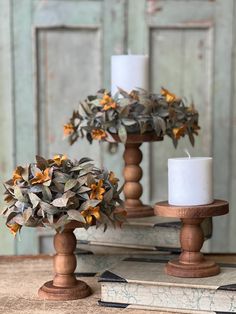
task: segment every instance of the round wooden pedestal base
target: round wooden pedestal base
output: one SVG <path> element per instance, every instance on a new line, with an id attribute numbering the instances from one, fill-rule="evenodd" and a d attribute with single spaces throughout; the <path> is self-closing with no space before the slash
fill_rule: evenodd
<path id="1" fill-rule="evenodd" d="M 140 205 L 142 206 L 131 207 L 133 208 L 125 207 L 125 210 L 127 210 L 127 218 L 139 218 L 153 216 L 154 214 L 154 210 L 151 206 L 147 205 Z"/>
<path id="2" fill-rule="evenodd" d="M 74 272 L 76 268 L 76 258 L 74 254 L 76 247 L 76 238 L 73 232 L 75 228 L 83 226 L 79 222 L 75 221 L 71 221 L 64 229 L 61 233 L 57 232 L 54 237 L 54 245 L 56 252 L 54 256 L 53 269 L 54 267 L 54 279 L 45 283 L 39 290 L 38 293 L 39 297 L 42 299 L 61 301 L 72 300 L 84 298 L 88 296 L 92 293 L 91 288 L 84 282 L 76 279 Z"/>
<path id="3" fill-rule="evenodd" d="M 213 261 L 211 261 L 205 260 L 198 264 L 184 264 L 180 262 L 178 261 L 180 260 L 171 260 L 173 261 L 169 261 L 165 267 L 165 270 L 166 274 L 173 276 L 187 278 L 200 278 L 205 277 L 214 276 L 220 273 L 220 267 Z"/>
<path id="4" fill-rule="evenodd" d="M 229 210 L 229 203 L 223 200 L 215 200 L 213 203 L 205 205 L 193 206 L 178 206 L 170 205 L 166 202 L 160 202 L 155 205 L 154 210 L 156 215 L 167 217 L 176 217 L 181 219 L 182 225 L 180 235 L 180 241 L 182 252 L 180 255 L 178 260 L 169 261 L 165 268 L 166 273 L 171 276 L 191 278 L 199 278 L 217 275 L 220 273 L 220 267 L 213 261 L 206 260 L 200 251 L 204 242 L 204 234 L 201 227 L 201 223 L 205 218 L 227 214 Z"/>
<path id="5" fill-rule="evenodd" d="M 79 299 L 84 298 L 92 294 L 91 288 L 84 282 L 79 280 L 77 280 L 77 284 L 75 286 L 65 287 L 58 287 L 53 285 L 53 281 L 49 281 L 47 282 L 39 289 L 38 294 L 41 299 L 53 300 L 62 301 Z"/>

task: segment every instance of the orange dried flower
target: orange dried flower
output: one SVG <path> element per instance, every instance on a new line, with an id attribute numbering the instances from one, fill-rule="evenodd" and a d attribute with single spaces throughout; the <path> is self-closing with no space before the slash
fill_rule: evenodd
<path id="1" fill-rule="evenodd" d="M 68 136 L 74 133 L 74 128 L 72 124 L 70 123 L 66 124 L 64 126 L 64 135 Z"/>
<path id="2" fill-rule="evenodd" d="M 51 168 L 47 168 L 42 172 L 38 172 L 36 173 L 34 178 L 31 181 L 31 183 L 32 185 L 37 184 L 43 183 L 48 181 L 51 180 L 50 169 Z"/>
<path id="3" fill-rule="evenodd" d="M 163 88 L 161 90 L 161 95 L 164 96 L 167 102 L 170 103 L 176 100 L 177 99 L 176 95 L 168 91 L 167 89 Z"/>
<path id="4" fill-rule="evenodd" d="M 81 213 L 85 219 L 88 224 L 91 224 L 92 222 L 93 217 L 95 217 L 98 221 L 100 218 L 100 210 L 99 206 L 95 207 L 91 207 L 91 206 L 89 207 L 85 210 L 81 211 Z"/>
<path id="5" fill-rule="evenodd" d="M 60 166 L 61 165 L 63 161 L 67 160 L 67 156 L 65 155 L 54 155 L 53 159 L 57 166 Z"/>
<path id="6" fill-rule="evenodd" d="M 117 106 L 116 102 L 106 93 L 104 93 L 102 100 L 101 99 L 100 103 L 103 107 L 103 110 L 106 111 L 110 109 L 115 109 Z"/>
<path id="7" fill-rule="evenodd" d="M 20 167 L 18 167 L 14 170 L 13 175 L 13 179 L 12 177 L 13 181 L 13 184 L 16 185 L 17 181 L 22 179 L 22 168 Z"/>
<path id="8" fill-rule="evenodd" d="M 115 176 L 114 172 L 110 171 L 109 176 L 109 181 L 114 185 L 116 185 L 118 183 L 119 179 L 115 177 Z"/>
<path id="9" fill-rule="evenodd" d="M 105 193 L 105 189 L 101 186 L 103 186 L 103 181 L 101 178 L 96 185 L 96 183 L 90 185 L 91 190 L 90 199 L 95 199 L 102 200 L 103 198 L 103 194 Z"/>
<path id="10" fill-rule="evenodd" d="M 10 230 L 11 233 L 15 236 L 17 232 L 21 229 L 22 226 L 16 223 L 12 224 L 7 224 L 7 226 Z"/>
<path id="11" fill-rule="evenodd" d="M 100 102 L 101 105 L 103 105 L 107 103 L 108 101 L 109 103 L 112 98 L 107 94 L 109 93 L 105 92 L 101 101 Z"/>
<path id="12" fill-rule="evenodd" d="M 93 129 L 91 134 L 93 139 L 100 140 L 101 140 L 107 137 L 107 135 L 105 131 L 101 129 Z"/>
<path id="13" fill-rule="evenodd" d="M 173 131 L 172 129 L 175 139 L 178 139 L 176 140 L 180 139 L 180 137 L 184 135 L 186 131 L 186 126 L 184 125 L 178 128 L 173 128 Z"/>

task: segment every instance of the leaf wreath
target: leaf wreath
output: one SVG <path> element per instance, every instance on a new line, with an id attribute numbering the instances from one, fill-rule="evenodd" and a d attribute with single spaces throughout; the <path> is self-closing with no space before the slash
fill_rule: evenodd
<path id="1" fill-rule="evenodd" d="M 104 140 L 111 143 L 117 142 L 113 137 L 114 134 L 118 135 L 121 141 L 125 143 L 127 139 L 127 134 L 132 133 L 143 134 L 149 132 L 154 132 L 160 137 L 169 136 L 172 140 L 175 147 L 177 147 L 178 141 L 181 137 L 188 136 L 192 145 L 194 145 L 194 135 L 198 135 L 199 128 L 198 119 L 199 115 L 193 103 L 187 105 L 185 100 L 168 91 L 163 87 L 160 94 L 149 93 L 143 89 L 133 90 L 130 94 L 120 88 L 113 98 L 105 89 L 99 90 L 96 95 L 88 96 L 86 100 L 80 102 L 79 110 L 74 111 L 68 123 L 64 125 L 64 134 L 68 139 L 71 146 L 80 138 L 86 137 L 91 144 L 93 140 Z"/>

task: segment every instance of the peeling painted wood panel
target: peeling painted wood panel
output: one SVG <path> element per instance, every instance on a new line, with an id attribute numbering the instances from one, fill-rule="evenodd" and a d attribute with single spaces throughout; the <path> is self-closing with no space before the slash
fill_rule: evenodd
<path id="1" fill-rule="evenodd" d="M 11 56 L 12 58 L 11 43 L 11 9 L 9 1 L 1 1 L 0 4 L 0 87 L 0 148 L 1 146 L 0 155 L 0 190 L 1 196 L 0 203 L 2 208 L 3 200 L 3 194 L 4 190 L 2 183 L 11 176 L 11 170 L 14 165 L 14 122 L 13 118 L 14 116 L 12 88 L 12 63 Z M 13 254 L 15 245 L 13 237 L 5 225 L 5 220 L 1 218 L 0 221 L 0 236 L 1 240 L 0 251 L 0 255 L 5 254 Z"/>
<path id="2" fill-rule="evenodd" d="M 231 130 L 231 138 L 230 145 L 231 143 L 230 165 L 230 189 L 229 193 L 230 193 L 229 197 L 230 203 L 230 218 L 229 222 L 230 238 L 230 252 L 236 252 L 236 243 L 235 238 L 236 230 L 235 232 L 236 210 L 235 212 L 236 202 L 236 31 L 235 33 L 236 25 L 236 4 L 234 1 L 234 8 L 233 12 L 234 14 L 234 18 L 232 27 L 233 31 L 233 48 L 232 55 L 233 59 L 232 68 L 232 84 L 233 92 L 232 90 L 231 113 L 231 118 L 229 121 L 229 126 Z"/>
<path id="3" fill-rule="evenodd" d="M 31 14 L 32 6 L 32 1 L 28 0 L 24 1 L 13 1 L 12 13 L 13 15 L 13 48 L 14 46 L 13 54 L 14 62 L 13 66 L 14 76 L 14 89 L 15 111 L 15 126 L 16 134 L 15 132 L 16 158 L 16 163 L 19 164 L 29 162 L 34 158 L 36 147 L 36 114 L 34 104 L 34 99 L 32 91 L 33 89 L 33 76 L 32 53 L 32 47 L 31 28 L 32 18 Z"/>
<path id="4" fill-rule="evenodd" d="M 12 47 L 14 47 L 13 52 L 13 65 L 14 81 L 13 80 L 15 111 L 14 114 L 15 148 L 16 164 L 24 165 L 33 160 L 36 152 L 36 121 L 37 117 L 35 107 L 33 92 L 33 76 L 32 49 L 32 6 L 33 2 L 29 0 L 15 0 L 11 2 L 12 4 L 12 26 L 13 38 Z M 33 254 L 38 252 L 37 239 L 35 230 L 32 228 L 24 228 L 21 233 L 21 242 L 17 237 L 15 254 Z"/>
<path id="5" fill-rule="evenodd" d="M 78 24 L 85 26 L 98 25 L 102 25 L 104 11 L 102 11 L 103 0 L 94 0 L 88 1 L 78 0 L 74 1 L 60 0 L 51 0 L 47 1 L 33 0 L 33 17 L 34 25 L 38 27 L 47 27 L 45 28 L 56 26 L 54 27 L 63 26 L 70 27 L 74 26 L 77 28 Z"/>
<path id="6" fill-rule="evenodd" d="M 98 141 L 91 145 L 85 139 L 78 142 L 71 147 L 65 139 L 63 142 L 63 131 L 62 127 L 69 119 L 73 110 L 77 109 L 79 101 L 85 99 L 87 95 L 91 94 L 98 90 L 102 84 L 101 79 L 101 37 L 99 28 L 87 28 L 80 27 L 76 28 L 63 28 L 38 30 L 37 43 L 38 66 L 37 70 L 39 83 L 37 86 L 38 90 L 39 136 L 39 152 L 44 156 L 48 157 L 61 152 L 65 152 L 69 156 L 75 158 L 80 158 L 86 155 L 93 158 L 100 164 L 100 151 Z"/>

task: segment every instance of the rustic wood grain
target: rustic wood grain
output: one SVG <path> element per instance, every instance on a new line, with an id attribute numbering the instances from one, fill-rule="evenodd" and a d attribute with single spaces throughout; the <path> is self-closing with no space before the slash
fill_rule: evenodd
<path id="1" fill-rule="evenodd" d="M 203 218 L 215 216 L 219 216 L 227 214 L 229 211 L 229 204 L 227 201 L 221 200 L 215 200 L 212 204 L 193 206 L 181 206 L 169 205 L 167 201 L 159 202 L 155 204 L 154 209 L 156 215 L 159 215 L 164 217 L 191 218 Z"/>
<path id="2" fill-rule="evenodd" d="M 126 209 L 128 218 L 137 218 L 144 217 L 153 216 L 153 208 L 149 205 L 143 205 L 141 199 L 143 191 L 143 188 L 140 182 L 143 175 L 143 171 L 139 164 L 141 163 L 142 159 L 142 152 L 140 148 L 143 142 L 161 141 L 163 138 L 158 136 L 153 132 L 148 133 L 140 134 L 128 134 L 124 152 L 123 156 L 125 163 L 123 174 L 125 180 L 123 189 L 125 200 L 124 208 Z M 118 142 L 120 142 L 119 136 L 114 133 L 113 138 Z"/>

